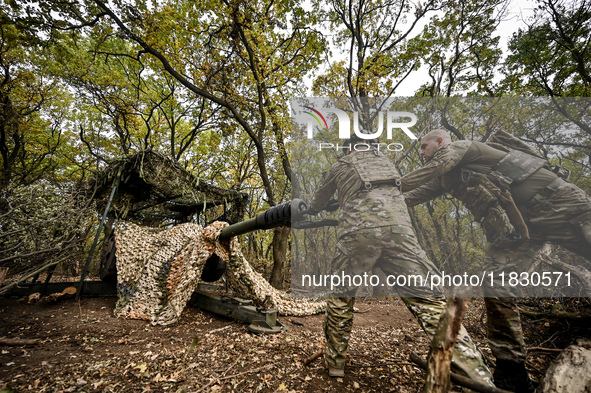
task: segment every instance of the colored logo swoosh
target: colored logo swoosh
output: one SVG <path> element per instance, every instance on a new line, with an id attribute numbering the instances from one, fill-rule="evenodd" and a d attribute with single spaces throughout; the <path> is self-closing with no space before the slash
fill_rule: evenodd
<path id="1" fill-rule="evenodd" d="M 321 118 L 327 131 L 328 129 L 327 122 L 321 113 L 313 108 L 305 106 L 303 107 L 313 112 L 315 113 L 313 113 L 305 111 L 303 112 L 310 115 L 315 118 L 321 128 L 323 126 L 320 120 Z M 320 119 L 318 117 L 319 115 Z"/>

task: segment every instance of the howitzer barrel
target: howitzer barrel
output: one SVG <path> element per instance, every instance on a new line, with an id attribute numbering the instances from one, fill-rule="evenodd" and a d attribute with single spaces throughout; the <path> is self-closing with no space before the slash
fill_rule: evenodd
<path id="1" fill-rule="evenodd" d="M 274 206 L 252 218 L 226 227 L 221 232 L 219 238 L 226 239 L 260 229 L 264 230 L 273 228 L 284 225 L 289 226 L 292 221 L 300 221 L 305 219 L 304 214 L 307 210 L 307 204 L 301 199 L 295 199 L 285 202 L 279 205 Z"/>

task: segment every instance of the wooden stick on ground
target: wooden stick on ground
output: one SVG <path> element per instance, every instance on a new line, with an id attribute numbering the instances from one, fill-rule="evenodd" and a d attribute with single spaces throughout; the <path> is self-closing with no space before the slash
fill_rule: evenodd
<path id="1" fill-rule="evenodd" d="M 320 357 L 324 354 L 324 350 L 320 349 L 322 350 L 319 350 L 309 357 L 304 361 L 303 365 L 306 366 L 313 362 L 315 360 Z"/>
<path id="2" fill-rule="evenodd" d="M 221 377 L 212 377 L 209 383 L 208 383 L 196 391 L 196 393 L 199 393 L 206 390 L 210 386 L 214 384 L 220 384 L 221 382 L 222 381 L 230 379 L 247 374 L 257 372 L 262 370 L 273 366 L 274 365 L 269 363 L 263 366 L 250 370 L 238 373 L 233 375 Z"/>
<path id="3" fill-rule="evenodd" d="M 11 346 L 36 345 L 39 341 L 38 339 L 16 339 L 4 338 L 0 338 L 0 345 Z"/>

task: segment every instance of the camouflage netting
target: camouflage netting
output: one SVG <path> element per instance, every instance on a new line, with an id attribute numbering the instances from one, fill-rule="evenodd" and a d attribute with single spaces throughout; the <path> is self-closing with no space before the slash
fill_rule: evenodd
<path id="1" fill-rule="evenodd" d="M 231 189 L 216 186 L 201 179 L 184 168 L 172 158 L 150 150 L 146 150 L 114 160 L 101 172 L 87 183 L 87 193 L 98 200 L 97 207 L 99 214 L 104 211 L 111 192 L 118 179 L 120 179 L 104 229 L 104 242 L 99 270 L 100 278 L 105 281 L 115 281 L 116 275 L 114 241 L 112 233 L 114 220 L 122 220 L 150 227 L 159 227 L 190 222 L 206 224 L 219 220 L 232 223 L 240 221 L 244 215 L 249 201 L 247 194 Z"/>
<path id="2" fill-rule="evenodd" d="M 212 213 L 232 222 L 240 220 L 244 213 L 248 200 L 248 196 L 238 191 L 215 186 L 192 174 L 171 158 L 150 150 L 146 150 L 115 160 L 89 184 L 89 190 L 93 190 L 96 182 L 95 197 L 99 199 L 98 210 L 103 211 L 114 182 L 118 176 L 121 180 L 111 210 L 111 216 L 149 226 L 160 226 L 163 222 L 172 223 L 192 222 L 194 215 L 217 206 L 224 210 Z"/>
<path id="3" fill-rule="evenodd" d="M 177 321 L 200 280 L 201 273 L 205 262 L 214 252 L 227 263 L 226 277 L 234 293 L 260 304 L 269 296 L 275 309 L 282 315 L 311 315 L 323 310 L 324 302 L 307 301 L 293 298 L 287 294 L 272 287 L 260 274 L 253 270 L 242 254 L 237 238 L 233 238 L 228 242 L 217 241 L 220 232 L 228 223 L 216 222 L 205 228 L 195 224 L 186 223 L 164 230 L 144 227 L 124 222 L 118 224 L 115 234 L 117 252 L 118 288 L 119 299 L 115 309 L 115 315 L 120 317 L 149 320 L 154 325 L 170 325 Z"/>

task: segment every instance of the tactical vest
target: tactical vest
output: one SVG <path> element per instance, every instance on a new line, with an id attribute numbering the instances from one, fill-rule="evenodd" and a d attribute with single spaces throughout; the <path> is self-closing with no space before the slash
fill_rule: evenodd
<path id="1" fill-rule="evenodd" d="M 521 183 L 539 169 L 546 165 L 547 161 L 541 158 L 533 156 L 522 151 L 518 150 L 511 150 L 499 161 L 490 174 L 490 176 L 502 185 L 507 188 L 512 184 Z"/>
<path id="2" fill-rule="evenodd" d="M 374 150 L 364 152 L 356 152 L 345 157 L 342 161 L 349 161 L 352 166 L 357 172 L 366 189 L 370 189 L 381 184 L 389 184 L 398 187 L 400 186 L 400 175 L 391 160 Z"/>
<path id="3" fill-rule="evenodd" d="M 500 130 L 494 133 L 486 144 L 496 149 L 510 153 L 512 151 L 520 151 L 526 154 L 542 160 L 544 165 L 550 170 L 564 180 L 568 180 L 570 174 L 570 170 L 558 165 L 553 165 L 546 161 L 542 155 L 535 149 L 529 145 L 512 135 Z M 512 171 L 508 167 L 506 171 Z M 531 164 L 534 165 L 532 160 Z M 535 170 L 531 172 L 532 174 Z"/>
<path id="4" fill-rule="evenodd" d="M 505 248 L 517 245 L 530 238 L 527 226 L 509 191 L 510 185 L 521 183 L 539 169 L 550 164 L 534 149 L 508 133 L 500 131 L 495 133 L 487 144 L 492 147 L 507 153 L 493 168 L 490 174 L 486 175 L 465 169 L 455 170 L 443 175 L 441 181 L 445 190 L 464 203 L 482 227 L 488 241 L 498 247 Z M 554 166 L 553 171 L 562 177 L 564 173 L 564 168 Z"/>
<path id="5" fill-rule="evenodd" d="M 527 227 L 519 210 L 516 206 L 509 191 L 510 186 L 524 181 L 535 172 L 548 164 L 533 148 L 511 135 L 501 131 L 496 133 L 487 144 L 507 153 L 493 168 L 490 174 L 486 175 L 464 169 L 452 176 L 443 176 L 442 181 L 442 186 L 455 197 L 463 202 L 482 226 L 488 241 L 500 247 L 509 247 L 529 239 L 529 233 Z"/>
<path id="6" fill-rule="evenodd" d="M 359 230 L 387 226 L 400 233 L 414 234 L 404 199 L 398 187 L 400 176 L 393 163 L 389 158 L 372 150 L 366 152 L 355 152 L 338 160 L 349 165 L 352 173 L 356 173 L 355 179 L 350 180 L 361 184 L 357 192 L 348 199 L 340 209 L 339 220 L 339 236 Z"/>

